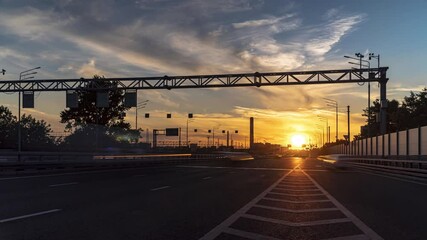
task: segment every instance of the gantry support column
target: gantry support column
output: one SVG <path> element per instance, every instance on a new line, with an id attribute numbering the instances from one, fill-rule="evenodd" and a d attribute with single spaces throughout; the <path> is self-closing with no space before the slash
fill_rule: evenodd
<path id="1" fill-rule="evenodd" d="M 386 85 L 388 80 L 386 77 L 386 72 L 384 71 L 382 72 L 381 73 L 381 80 L 379 81 L 380 87 L 380 105 L 381 103 L 380 112 L 380 133 L 382 134 L 386 134 L 387 130 L 387 113 L 388 103 L 386 93 Z"/>

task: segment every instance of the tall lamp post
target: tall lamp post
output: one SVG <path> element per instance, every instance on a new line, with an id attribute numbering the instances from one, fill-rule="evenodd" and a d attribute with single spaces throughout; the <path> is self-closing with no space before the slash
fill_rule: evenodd
<path id="1" fill-rule="evenodd" d="M 19 91 L 18 94 L 18 161 L 22 160 L 21 159 L 22 144 L 21 135 L 21 91 Z M 19 80 L 26 80 L 34 78 L 34 75 L 38 73 L 36 72 L 30 72 L 36 70 L 41 68 L 42 67 L 38 67 L 30 69 L 29 69 L 19 73 Z"/>
<path id="2" fill-rule="evenodd" d="M 335 132 L 336 134 L 335 139 L 336 137 L 336 142 L 338 142 L 338 128 L 339 130 L 338 125 L 338 102 L 334 100 L 326 98 L 323 99 L 326 100 L 326 103 L 328 107 L 334 107 L 336 111 L 336 132 Z"/>
<path id="3" fill-rule="evenodd" d="M 326 136 L 326 141 L 323 142 L 326 143 L 324 142 L 329 143 L 329 138 L 328 123 L 328 119 L 325 117 L 323 117 L 319 115 L 317 116 L 320 121 L 322 121 L 326 123 L 326 132 L 327 138 Z"/>
<path id="4" fill-rule="evenodd" d="M 135 110 L 135 130 L 138 130 L 138 110 L 141 109 L 145 108 L 147 104 L 149 101 L 150 100 L 145 100 L 143 101 L 138 103 Z"/>

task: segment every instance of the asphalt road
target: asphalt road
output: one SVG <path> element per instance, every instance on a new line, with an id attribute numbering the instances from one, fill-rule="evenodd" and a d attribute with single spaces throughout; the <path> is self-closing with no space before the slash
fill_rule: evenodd
<path id="1" fill-rule="evenodd" d="M 426 221 L 427 217 L 427 186 L 411 182 L 407 182 L 348 169 L 344 170 L 333 170 L 323 167 L 317 160 L 294 158 L 262 159 L 245 162 L 214 161 L 205 163 L 154 168 L 127 169 L 69 174 L 55 174 L 48 176 L 32 176 L 0 178 L 0 240 L 31 239 L 207 239 L 372 239 L 378 238 L 391 239 L 427 239 Z"/>

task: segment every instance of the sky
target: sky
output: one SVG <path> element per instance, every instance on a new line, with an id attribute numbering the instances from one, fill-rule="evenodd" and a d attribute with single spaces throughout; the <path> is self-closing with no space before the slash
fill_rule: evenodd
<path id="1" fill-rule="evenodd" d="M 427 14 L 427 0 L 399 1 L 393 0 L 325 1 L 245 0 L 153 0 L 118 1 L 110 0 L 77 1 L 69 0 L 42 1 L 20 0 L 0 0 L 0 68 L 6 69 L 6 75 L 0 75 L 0 80 L 16 80 L 21 71 L 40 66 L 36 79 L 90 77 L 96 74 L 108 77 L 133 77 L 196 74 L 289 71 L 302 70 L 347 69 L 351 67 L 343 56 L 359 52 L 381 54 L 381 66 L 389 66 L 388 98 L 400 100 L 411 91 L 419 91 L 426 86 L 425 70 L 427 51 Z M 325 85 L 176 90 L 146 90 L 138 92 L 139 101 L 149 100 L 145 109 L 139 110 L 138 124 L 144 129 L 175 127 L 187 128 L 186 113 L 194 113 L 194 119 L 189 123 L 190 141 L 206 143 L 207 129 L 215 129 L 218 140 L 223 141 L 221 130 L 240 130 L 233 138 L 243 145 L 249 134 L 249 117 L 255 117 L 255 141 L 288 144 L 293 135 L 300 134 L 306 138 L 306 142 L 318 143 L 324 124 L 316 115 L 326 117 L 331 125 L 331 139 L 335 137 L 335 110 L 327 107 L 323 98 L 335 99 L 339 105 L 339 137 L 343 138 L 347 128 L 346 105 L 351 107 L 351 135 L 359 133 L 364 120 L 360 113 L 367 104 L 367 87 L 355 84 Z M 23 110 L 28 114 L 47 120 L 57 134 L 63 132 L 63 126 L 59 122 L 59 112 L 65 108 L 65 93 L 36 93 L 36 108 Z M 0 104 L 10 107 L 16 114 L 17 106 L 17 94 L 0 94 Z M 134 127 L 135 121 L 135 109 L 127 112 L 127 119 Z M 378 85 L 372 84 L 372 100 L 378 97 Z M 152 114 L 148 120 L 142 117 L 144 112 Z M 166 113 L 172 113 L 172 119 L 166 119 Z M 378 63 L 372 60 L 372 67 Z"/>

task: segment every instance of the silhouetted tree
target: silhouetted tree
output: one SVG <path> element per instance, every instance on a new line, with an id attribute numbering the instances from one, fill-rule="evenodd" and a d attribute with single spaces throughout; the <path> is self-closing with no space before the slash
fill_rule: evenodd
<path id="1" fill-rule="evenodd" d="M 24 114 L 21 118 L 21 133 L 22 145 L 24 149 L 39 148 L 46 148 L 54 146 L 55 144 L 54 138 L 50 136 L 52 132 L 51 128 L 49 124 L 43 120 L 38 120 L 30 115 L 26 115 Z"/>
<path id="2" fill-rule="evenodd" d="M 87 125 L 94 124 L 104 126 L 108 128 L 115 127 L 126 129 L 130 129 L 130 124 L 124 121 L 125 113 L 129 108 L 123 104 L 124 96 L 124 91 L 116 88 L 118 84 L 113 82 L 104 80 L 104 77 L 95 75 L 96 82 L 91 82 L 88 86 L 88 88 L 93 88 L 95 83 L 98 86 L 108 87 L 113 90 L 109 91 L 109 108 L 98 108 L 96 105 L 96 91 L 86 90 L 84 89 L 77 91 L 79 99 L 78 101 L 79 107 L 77 108 L 66 109 L 60 113 L 61 123 L 66 123 L 66 129 L 70 130 Z"/>
<path id="3" fill-rule="evenodd" d="M 43 120 L 38 120 L 30 115 L 26 115 L 24 114 L 21 119 L 21 133 L 22 145 L 24 149 L 49 148 L 55 146 L 54 138 L 50 136 L 52 132 L 50 125 Z M 3 148 L 11 148 L 16 147 L 17 143 L 17 130 L 18 124 L 17 119 L 7 107 L 0 106 L 0 143 Z"/>
<path id="4" fill-rule="evenodd" d="M 78 145 L 90 148 L 114 146 L 122 142 L 136 142 L 139 138 L 139 131 L 130 129 L 130 124 L 124 121 L 125 113 L 129 108 L 124 105 L 124 91 L 117 88 L 117 82 L 108 81 L 103 77 L 95 75 L 94 78 L 96 81 L 89 84 L 87 89 L 77 90 L 79 108 L 66 109 L 60 113 L 61 123 L 66 123 L 66 130 L 74 132 L 63 140 L 65 145 Z M 100 86 L 109 88 L 109 107 L 105 108 L 100 108 L 96 106 L 96 100 L 97 92 L 89 89 L 95 86 Z"/>
<path id="5" fill-rule="evenodd" d="M 393 132 L 403 130 L 410 128 L 415 128 L 419 126 L 423 126 L 427 125 L 427 88 L 425 88 L 417 94 L 411 91 L 410 96 L 405 97 L 401 104 L 396 100 L 392 100 L 388 101 L 387 115 L 388 123 L 387 128 L 389 132 Z M 366 117 L 366 123 L 370 118 L 370 137 L 375 136 L 379 134 L 379 122 L 377 121 L 377 117 L 380 111 L 380 103 L 377 98 L 370 107 L 370 116 L 368 116 L 368 108 L 364 109 L 364 113 L 361 115 Z M 363 129 L 360 137 L 364 138 L 368 136 L 368 123 L 361 128 Z"/>
<path id="6" fill-rule="evenodd" d="M 0 146 L 3 148 L 9 148 L 14 147 L 14 146 L 16 142 L 17 129 L 16 128 L 17 120 L 16 118 L 8 108 L 3 106 L 0 106 Z"/>

